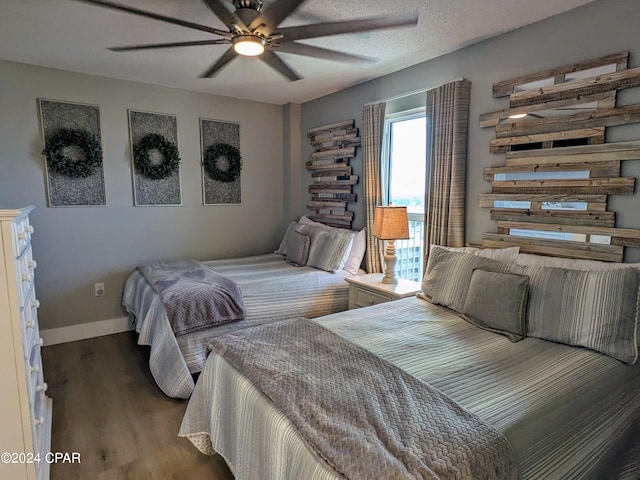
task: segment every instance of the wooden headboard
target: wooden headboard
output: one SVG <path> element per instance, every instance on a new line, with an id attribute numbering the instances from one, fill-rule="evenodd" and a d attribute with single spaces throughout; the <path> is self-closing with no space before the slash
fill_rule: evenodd
<path id="1" fill-rule="evenodd" d="M 606 143 L 605 132 L 606 127 L 640 122 L 640 104 L 616 107 L 617 90 L 640 86 L 640 68 L 627 69 L 629 52 L 622 52 L 604 57 L 498 82 L 493 85 L 493 98 L 509 97 L 509 108 L 480 115 L 480 127 L 495 127 L 496 138 L 490 142 L 489 152 L 505 154 L 505 165 L 484 168 L 484 178 L 491 183 L 491 194 L 480 194 L 479 205 L 491 209 L 491 219 L 497 221 L 497 232 L 483 234 L 483 245 L 489 247 L 520 246 L 521 252 L 608 261 L 622 261 L 624 247 L 640 247 L 640 230 L 616 228 L 615 212 L 606 209 L 609 195 L 634 195 L 636 178 L 620 176 L 620 161 L 640 160 L 640 141 Z M 554 238 L 545 239 L 526 234 L 532 231 L 539 235 L 549 231 Z"/>
<path id="2" fill-rule="evenodd" d="M 352 192 L 352 186 L 358 183 L 358 175 L 354 175 L 349 164 L 351 158 L 355 156 L 356 147 L 361 145 L 358 129 L 354 125 L 355 121 L 352 119 L 308 129 L 307 135 L 314 150 L 306 164 L 306 169 L 311 171 L 313 183 L 309 187 L 311 199 L 307 204 L 307 208 L 314 211 L 311 216 L 312 220 L 331 226 L 350 229 L 353 221 L 353 211 L 348 210 L 348 203 L 356 202 L 356 194 Z"/>

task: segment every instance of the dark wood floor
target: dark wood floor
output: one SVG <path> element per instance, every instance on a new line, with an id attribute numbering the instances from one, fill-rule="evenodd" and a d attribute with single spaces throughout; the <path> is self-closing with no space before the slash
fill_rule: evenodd
<path id="1" fill-rule="evenodd" d="M 53 400 L 52 452 L 80 452 L 81 464 L 52 464 L 51 469 L 51 480 L 91 479 L 104 480 L 120 479 L 152 480 L 204 479 L 234 480 L 222 457 L 201 455 L 189 441 L 177 436 L 187 402 L 168 398 L 157 387 L 148 369 L 148 347 L 137 346 L 135 333 L 129 332 L 43 348 L 44 374 L 49 387 L 48 393 Z"/>

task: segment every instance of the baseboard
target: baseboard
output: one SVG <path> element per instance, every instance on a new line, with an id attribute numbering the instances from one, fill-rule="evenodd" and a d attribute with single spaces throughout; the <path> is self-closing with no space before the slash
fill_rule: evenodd
<path id="1" fill-rule="evenodd" d="M 133 325 L 128 317 L 122 317 L 118 318 L 87 323 L 64 327 L 49 329 L 40 331 L 40 334 L 44 341 L 44 346 L 59 344 L 123 332 L 133 330 Z"/>

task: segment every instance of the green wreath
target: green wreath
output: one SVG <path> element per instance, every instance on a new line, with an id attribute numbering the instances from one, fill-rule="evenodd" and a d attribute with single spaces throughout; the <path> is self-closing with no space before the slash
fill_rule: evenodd
<path id="1" fill-rule="evenodd" d="M 48 165 L 52 170 L 59 174 L 74 178 L 78 178 L 89 177 L 97 167 L 101 166 L 102 162 L 102 150 L 99 143 L 93 135 L 86 130 L 70 129 L 63 128 L 57 131 L 46 143 L 42 153 L 46 156 Z M 85 154 L 85 159 L 72 159 L 64 154 L 64 149 L 73 145 L 79 147 Z"/>
<path id="2" fill-rule="evenodd" d="M 210 178 L 222 182 L 229 183 L 235 181 L 240 175 L 242 164 L 240 152 L 236 147 L 226 143 L 217 143 L 208 147 L 204 153 L 203 163 L 204 169 Z M 217 162 L 220 157 L 226 158 L 228 163 L 228 169 L 222 170 L 217 166 Z"/>
<path id="3" fill-rule="evenodd" d="M 179 152 L 175 144 L 160 134 L 152 133 L 143 137 L 133 148 L 134 165 L 137 172 L 144 177 L 154 180 L 158 180 L 166 178 L 170 176 L 178 169 L 180 162 Z M 150 152 L 153 148 L 157 150 L 163 155 L 164 159 L 161 163 L 155 164 L 151 163 Z"/>

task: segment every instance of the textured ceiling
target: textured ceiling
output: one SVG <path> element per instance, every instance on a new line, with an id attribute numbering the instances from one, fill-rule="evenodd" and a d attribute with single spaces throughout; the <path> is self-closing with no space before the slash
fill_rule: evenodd
<path id="1" fill-rule="evenodd" d="M 212 79 L 198 78 L 228 47 L 219 45 L 132 52 L 110 52 L 106 47 L 136 44 L 175 42 L 216 38 L 207 33 L 69 0 L 0 0 L 0 58 L 30 64 L 277 104 L 301 103 L 427 60 L 479 41 L 589 3 L 594 0 L 350 0 L 308 0 L 281 26 L 294 26 L 312 23 L 414 12 L 419 14 L 419 26 L 306 40 L 304 43 L 377 59 L 376 63 L 348 64 L 282 53 L 282 58 L 305 78 L 291 83 L 262 62 L 249 58 L 237 58 Z M 224 25 L 212 14 L 201 0 L 114 0 L 133 7 L 223 29 Z"/>

